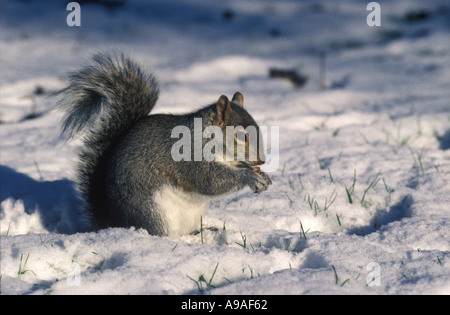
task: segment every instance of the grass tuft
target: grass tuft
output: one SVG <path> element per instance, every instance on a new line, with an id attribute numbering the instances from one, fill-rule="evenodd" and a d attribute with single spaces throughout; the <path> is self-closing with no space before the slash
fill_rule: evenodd
<path id="1" fill-rule="evenodd" d="M 205 289 L 203 285 L 203 282 L 206 286 L 206 288 L 214 288 L 216 287 L 212 285 L 212 282 L 216 273 L 219 263 L 219 261 L 216 265 L 214 270 L 208 282 L 202 273 L 198 278 L 198 280 L 196 280 L 191 277 L 187 275 L 185 276 L 194 282 L 197 286 L 198 290 L 200 294 L 204 294 Z"/>
<path id="2" fill-rule="evenodd" d="M 365 198 L 367 193 L 369 190 L 374 188 L 378 183 L 380 181 L 379 174 L 378 174 L 376 178 L 371 182 L 364 192 L 360 202 L 362 206 L 363 205 L 364 205 Z"/>
<path id="3" fill-rule="evenodd" d="M 31 254 L 28 254 L 24 262 L 23 261 L 23 254 L 22 252 L 20 259 L 19 267 L 18 272 L 18 277 L 19 277 L 24 274 L 28 272 L 30 272 L 34 274 L 36 277 L 36 275 L 32 270 L 26 269 L 26 266 L 28 262 L 29 256 Z"/>

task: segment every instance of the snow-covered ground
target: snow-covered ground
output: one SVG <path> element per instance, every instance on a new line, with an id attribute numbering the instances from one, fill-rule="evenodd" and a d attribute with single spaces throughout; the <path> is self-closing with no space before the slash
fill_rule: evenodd
<path id="1" fill-rule="evenodd" d="M 163 0 L 159 1 L 127 1 L 123 6 L 111 7 L 81 2 L 81 27 L 68 27 L 66 1 L 1 1 L 0 6 L 0 144 L 1 294 L 413 294 L 450 294 L 450 6 L 447 1 L 381 1 L 381 26 L 369 27 L 366 22 L 368 1 L 181 1 Z M 122 49 L 158 76 L 163 89 L 155 112 L 185 113 L 215 101 L 221 95 L 242 91 L 247 109 L 262 126 L 279 126 L 279 142 L 274 141 L 269 147 L 279 146 L 279 166 L 271 175 L 274 184 L 260 196 L 246 189 L 211 203 L 203 219 L 203 233 L 175 238 L 149 236 L 146 231 L 120 228 L 90 231 L 75 192 L 73 168 L 79 141 L 66 142 L 59 130 L 60 113 L 53 110 L 55 99 L 49 95 L 62 86 L 60 76 L 84 63 L 91 53 L 109 49 Z M 289 81 L 268 76 L 271 68 L 295 70 L 308 78 L 306 85 L 297 88 Z"/>

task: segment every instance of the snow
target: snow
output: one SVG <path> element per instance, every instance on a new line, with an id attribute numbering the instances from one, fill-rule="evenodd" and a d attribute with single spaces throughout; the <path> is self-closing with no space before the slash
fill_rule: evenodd
<path id="1" fill-rule="evenodd" d="M 385 294 L 450 294 L 450 88 L 450 8 L 447 1 L 402 1 L 380 2 L 382 18 L 380 28 L 366 25 L 366 3 L 359 1 L 219 1 L 159 1 L 128 1 L 123 7 L 107 9 L 99 5 L 81 3 L 81 27 L 67 27 L 65 20 L 68 12 L 63 1 L 3 1 L 0 5 L 0 131 L 0 174 L 1 294 Z M 185 113 L 217 100 L 222 93 L 231 97 L 235 91 L 243 92 L 246 108 L 261 126 L 279 126 L 279 141 L 268 145 L 279 148 L 279 166 L 270 175 L 274 184 L 259 196 L 246 189 L 211 203 L 204 216 L 202 233 L 175 238 L 150 236 L 145 230 L 118 228 L 92 231 L 77 196 L 73 170 L 79 141 L 67 141 L 60 135 L 59 122 L 62 114 L 54 110 L 55 100 L 50 94 L 63 86 L 58 78 L 86 61 L 91 53 L 109 49 L 122 49 L 160 78 L 162 90 L 155 112 Z M 294 69 L 309 78 L 304 87 L 296 88 L 286 80 L 269 78 L 269 68 Z M 326 58 L 326 89 L 320 89 L 320 55 Z"/>

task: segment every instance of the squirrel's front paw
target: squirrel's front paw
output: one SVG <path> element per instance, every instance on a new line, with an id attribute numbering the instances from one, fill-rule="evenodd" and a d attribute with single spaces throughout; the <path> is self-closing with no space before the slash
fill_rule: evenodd
<path id="1" fill-rule="evenodd" d="M 255 193 L 260 193 L 268 189 L 269 185 L 273 184 L 269 176 L 265 172 L 261 172 L 259 173 L 251 171 L 251 173 L 248 173 L 247 184 Z"/>

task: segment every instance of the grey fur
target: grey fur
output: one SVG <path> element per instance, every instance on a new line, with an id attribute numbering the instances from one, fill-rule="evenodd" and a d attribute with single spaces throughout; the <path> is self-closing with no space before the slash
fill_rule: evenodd
<path id="1" fill-rule="evenodd" d="M 231 192 L 248 186 L 257 193 L 267 189 L 271 182 L 267 174 L 254 172 L 249 164 L 242 163 L 241 167 L 231 167 L 215 161 L 174 161 L 171 156 L 171 148 L 178 139 L 171 138 L 171 130 L 177 126 L 186 126 L 192 131 L 195 116 L 203 118 L 203 128 L 210 125 L 218 125 L 218 116 L 222 117 L 228 125 L 244 127 L 257 124 L 242 106 L 243 99 L 240 93 L 230 103 L 226 97 L 221 97 L 223 108 L 222 116 L 218 115 L 219 102 L 203 108 L 196 112 L 184 115 L 148 115 L 156 103 L 159 92 L 158 84 L 153 76 L 142 73 L 138 65 L 123 55 L 103 54 L 94 55 L 92 64 L 69 74 L 67 87 L 60 92 L 62 96 L 58 106 L 66 112 L 62 122 L 62 131 L 70 137 L 82 131 L 84 132 L 84 146 L 80 153 L 77 172 L 80 192 L 95 225 L 99 228 L 114 226 L 144 228 L 154 235 L 167 235 L 167 223 L 155 203 L 154 196 L 162 187 L 171 186 L 191 193 L 196 196 L 216 196 Z"/>

